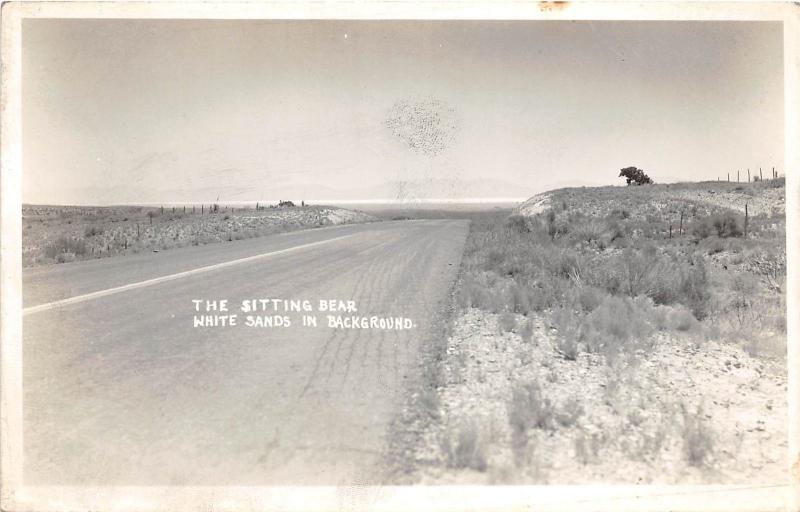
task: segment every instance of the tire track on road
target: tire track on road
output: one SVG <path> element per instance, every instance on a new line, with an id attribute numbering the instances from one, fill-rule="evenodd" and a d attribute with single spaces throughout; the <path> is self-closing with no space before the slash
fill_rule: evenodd
<path id="1" fill-rule="evenodd" d="M 322 362 L 328 352 L 329 347 L 335 342 L 337 343 L 337 355 L 343 339 L 347 336 L 345 330 L 336 329 L 327 339 L 320 354 L 315 360 L 314 367 L 299 396 L 301 399 L 308 392 L 315 380 L 322 364 Z M 357 274 L 351 295 L 353 297 L 357 297 L 362 288 L 366 276 L 375 264 L 376 259 L 373 259 L 367 272 L 362 272 L 356 267 L 345 275 L 349 275 L 353 273 Z M 334 369 L 336 354 L 335 355 L 328 374 L 328 380 Z M 375 248 L 372 247 L 360 252 L 356 255 L 361 255 Z M 394 242 L 392 240 L 380 244 L 381 247 L 389 243 Z"/>

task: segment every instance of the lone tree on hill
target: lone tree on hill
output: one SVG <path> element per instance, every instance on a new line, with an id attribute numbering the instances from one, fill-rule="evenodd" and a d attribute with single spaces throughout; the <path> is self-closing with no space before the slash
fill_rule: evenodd
<path id="1" fill-rule="evenodd" d="M 635 167 L 622 168 L 620 172 L 619 177 L 625 177 L 628 185 L 634 184 L 637 185 L 652 184 L 653 182 L 650 177 L 645 174 L 644 171 Z"/>

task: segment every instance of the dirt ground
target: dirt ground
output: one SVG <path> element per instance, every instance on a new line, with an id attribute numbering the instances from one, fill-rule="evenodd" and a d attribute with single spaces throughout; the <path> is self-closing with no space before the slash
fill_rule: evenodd
<path id="1" fill-rule="evenodd" d="M 582 353 L 573 361 L 564 359 L 557 351 L 552 329 L 540 318 L 531 318 L 532 334 L 527 342 L 516 330 L 500 334 L 498 316 L 473 309 L 463 312 L 456 321 L 447 354 L 439 414 L 444 421 L 431 424 L 419 453 L 421 482 L 457 484 L 479 483 L 516 484 L 640 483 L 645 484 L 775 483 L 785 476 L 787 441 L 786 367 L 780 360 L 751 356 L 741 348 L 715 339 L 701 339 L 699 334 L 655 334 L 654 350 L 622 357 L 607 369 L 595 354 Z M 523 448 L 515 448 L 510 423 L 513 385 L 520 382 L 538 382 L 542 400 L 551 404 L 555 423 L 532 429 Z M 525 319 L 519 314 L 516 325 L 524 325 Z"/>

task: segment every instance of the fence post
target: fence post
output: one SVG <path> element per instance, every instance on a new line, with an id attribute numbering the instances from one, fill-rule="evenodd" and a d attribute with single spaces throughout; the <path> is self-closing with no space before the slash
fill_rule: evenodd
<path id="1" fill-rule="evenodd" d="M 201 205 L 201 214 L 205 213 L 204 212 L 204 205 L 205 204 Z"/>
<path id="2" fill-rule="evenodd" d="M 160 211 L 163 216 L 164 210 L 163 204 L 160 208 Z"/>
<path id="3" fill-rule="evenodd" d="M 760 181 L 763 181 L 763 176 L 761 167 L 759 167 L 759 173 Z"/>
<path id="4" fill-rule="evenodd" d="M 740 182 L 740 172 L 737 168 L 737 183 Z"/>
<path id="5" fill-rule="evenodd" d="M 685 212 L 681 211 L 680 216 L 679 237 L 680 236 L 682 236 L 682 228 L 684 213 Z"/>
<path id="6" fill-rule="evenodd" d="M 750 171 L 748 167 L 747 171 L 748 175 L 748 182 L 750 182 Z"/>
<path id="7" fill-rule="evenodd" d="M 730 174 L 728 171 L 727 176 L 727 181 L 730 182 Z"/>
<path id="8" fill-rule="evenodd" d="M 745 208 L 745 212 L 744 231 L 744 237 L 747 238 L 748 232 L 748 224 L 749 216 L 748 209 L 748 205 L 746 202 Z"/>
<path id="9" fill-rule="evenodd" d="M 670 224 L 669 227 L 669 237 L 671 240 L 672 236 L 672 224 Z"/>

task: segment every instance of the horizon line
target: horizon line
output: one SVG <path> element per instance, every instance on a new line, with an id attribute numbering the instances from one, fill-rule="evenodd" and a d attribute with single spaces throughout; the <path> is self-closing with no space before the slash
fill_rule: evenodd
<path id="1" fill-rule="evenodd" d="M 307 206 L 323 206 L 327 204 L 336 205 L 350 204 L 357 205 L 361 204 L 390 205 L 441 204 L 477 204 L 500 203 L 517 203 L 526 201 L 530 197 L 515 198 L 502 197 L 498 198 L 434 198 L 400 199 L 313 199 L 303 200 Z M 102 204 L 94 203 L 29 203 L 23 202 L 23 205 L 54 206 L 92 206 L 99 207 L 122 206 L 144 206 L 151 207 L 196 206 L 216 204 L 223 206 L 252 205 L 259 203 L 266 205 L 273 203 L 277 204 L 282 199 L 260 199 L 258 200 L 211 201 L 174 201 L 152 202 L 119 202 Z"/>
<path id="2" fill-rule="evenodd" d="M 308 205 L 360 205 L 401 205 L 428 204 L 480 204 L 503 203 L 522 203 L 537 195 L 563 189 L 582 188 L 626 187 L 626 184 L 593 184 L 555 187 L 539 191 L 527 197 L 496 197 L 464 198 L 420 198 L 408 199 L 388 198 L 366 199 L 314 199 L 302 200 Z M 23 206 L 88 206 L 100 207 L 123 206 L 168 207 L 209 205 L 215 203 L 222 206 L 231 205 L 248 205 L 277 203 L 283 199 L 253 199 L 246 200 L 216 201 L 212 200 L 202 201 L 176 201 L 118 202 L 101 203 L 79 202 L 66 203 L 54 202 L 22 202 Z M 749 182 L 738 182 L 716 179 L 702 179 L 697 181 L 683 180 L 684 181 L 656 182 L 655 185 L 668 185 L 714 183 L 744 184 Z"/>

